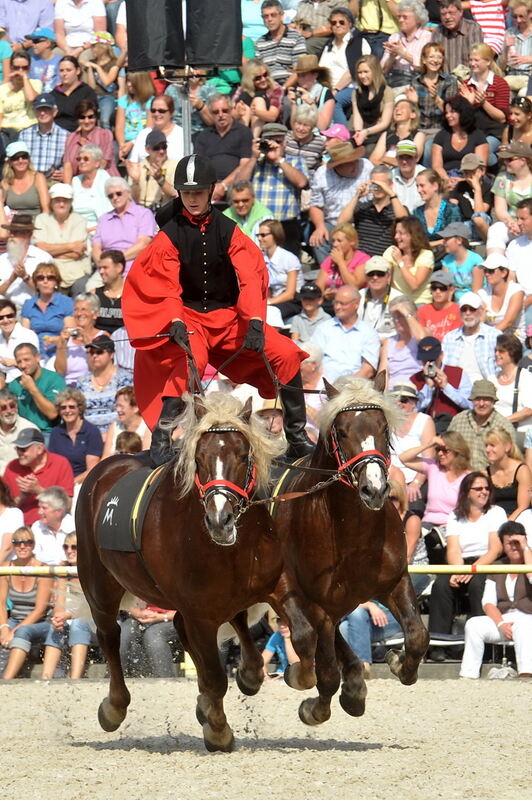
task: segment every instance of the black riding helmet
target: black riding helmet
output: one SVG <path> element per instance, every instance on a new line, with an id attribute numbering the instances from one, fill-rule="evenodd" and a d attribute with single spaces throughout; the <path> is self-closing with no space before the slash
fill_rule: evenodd
<path id="1" fill-rule="evenodd" d="M 216 175 L 214 169 L 210 160 L 200 155 L 192 154 L 181 159 L 177 164 L 174 177 L 174 186 L 177 191 L 198 191 L 208 189 L 216 182 Z"/>

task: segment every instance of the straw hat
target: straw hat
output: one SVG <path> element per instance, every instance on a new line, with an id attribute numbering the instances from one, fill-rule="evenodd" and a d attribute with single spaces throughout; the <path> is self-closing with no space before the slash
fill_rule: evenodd
<path id="1" fill-rule="evenodd" d="M 299 56 L 296 64 L 295 71 L 297 74 L 301 74 L 311 72 L 317 72 L 319 82 L 330 87 L 331 83 L 331 74 L 328 68 L 319 65 L 318 58 L 316 55 L 308 54 Z"/>
<path id="2" fill-rule="evenodd" d="M 344 143 L 329 148 L 330 160 L 327 164 L 327 168 L 331 169 L 341 165 L 355 161 L 362 157 L 366 151 L 364 146 L 355 147 L 352 143 Z"/>

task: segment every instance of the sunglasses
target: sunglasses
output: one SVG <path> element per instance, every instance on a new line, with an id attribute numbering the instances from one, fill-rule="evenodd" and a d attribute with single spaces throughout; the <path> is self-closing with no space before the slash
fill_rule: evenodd
<path id="1" fill-rule="evenodd" d="M 367 273 L 367 277 L 370 278 L 383 277 L 388 274 L 386 273 L 385 273 L 377 271 L 373 271 L 369 273 Z"/>
<path id="2" fill-rule="evenodd" d="M 254 81 L 269 77 L 269 73 L 268 72 L 264 72 L 254 76 Z"/>
<path id="3" fill-rule="evenodd" d="M 77 551 L 77 544 L 70 545 L 68 544 L 64 544 L 62 548 L 66 551 L 70 550 L 75 551 Z"/>
<path id="4" fill-rule="evenodd" d="M 96 115 L 94 113 L 92 114 L 80 114 L 79 117 L 80 120 L 92 119 L 96 119 Z"/>
<path id="5" fill-rule="evenodd" d="M 43 281 L 47 280 L 52 281 L 57 281 L 57 279 L 55 275 L 51 274 L 40 274 L 34 277 L 35 281 Z"/>
<path id="6" fill-rule="evenodd" d="M 27 546 L 34 545 L 34 540 L 32 539 L 12 539 L 11 541 L 13 545 L 17 546 L 24 545 L 22 546 Z"/>
<path id="7" fill-rule="evenodd" d="M 91 356 L 103 354 L 101 353 L 105 352 L 110 352 L 106 350 L 95 349 L 91 349 L 87 348 L 86 350 L 87 354 Z"/>
<path id="8" fill-rule="evenodd" d="M 264 238 L 272 234 L 269 232 L 266 233 L 258 233 L 257 236 L 259 238 Z"/>
<path id="9" fill-rule="evenodd" d="M 7 313 L 9 314 L 0 315 L 0 320 L 11 320 L 16 318 L 16 314 L 14 313 Z"/>
<path id="10" fill-rule="evenodd" d="M 484 266 L 482 266 L 483 271 L 488 275 L 494 274 L 495 272 L 498 268 L 488 268 Z"/>
<path id="11" fill-rule="evenodd" d="M 447 290 L 449 287 L 442 285 L 431 285 L 430 288 L 431 291 L 447 291 Z"/>
<path id="12" fill-rule="evenodd" d="M 151 148 L 156 152 L 167 151 L 167 144 L 161 144 Z"/>
<path id="13" fill-rule="evenodd" d="M 9 159 L 12 163 L 13 162 L 21 160 L 27 160 L 29 159 L 29 155 L 24 153 L 20 153 L 15 155 Z"/>
<path id="14" fill-rule="evenodd" d="M 444 446 L 436 446 L 435 449 L 437 453 L 439 453 L 446 454 L 450 452 L 449 448 L 448 448 Z"/>
<path id="15" fill-rule="evenodd" d="M 151 108 L 150 110 L 152 114 L 162 114 L 169 113 L 169 109 L 165 108 L 164 109 L 158 108 Z"/>
<path id="16" fill-rule="evenodd" d="M 115 197 L 120 197 L 123 195 L 123 191 L 117 191 L 115 192 L 110 192 L 107 196 L 110 200 L 114 198 Z"/>
<path id="17" fill-rule="evenodd" d="M 16 402 L 8 402 L 4 404 L 0 404 L 0 412 L 4 412 L 10 410 L 17 410 L 18 407 Z"/>
<path id="18" fill-rule="evenodd" d="M 219 109 L 217 110 L 211 109 L 211 113 L 212 113 L 215 115 L 228 114 L 230 113 L 230 109 L 229 108 L 225 108 L 223 109 Z"/>
<path id="19" fill-rule="evenodd" d="M 39 38 L 33 38 L 32 41 L 35 44 L 46 42 L 51 40 L 41 37 L 37 37 Z"/>
<path id="20" fill-rule="evenodd" d="M 479 487 L 470 487 L 470 491 L 481 492 L 485 492 L 483 491 L 489 492 L 489 487 L 487 486 L 481 486 Z"/>
<path id="21" fill-rule="evenodd" d="M 336 26 L 334 25 L 341 26 L 345 26 L 347 25 L 347 21 L 345 20 L 332 20 L 330 23 L 331 26 Z"/>
<path id="22" fill-rule="evenodd" d="M 87 156 L 78 156 L 77 160 L 81 162 L 87 162 L 91 160 L 91 157 Z"/>
<path id="23" fill-rule="evenodd" d="M 474 313 L 478 311 L 479 309 L 473 307 L 468 305 L 465 305 L 460 307 L 460 311 L 463 312 L 469 312 Z"/>
<path id="24" fill-rule="evenodd" d="M 78 406 L 74 404 L 73 405 L 65 404 L 59 406 L 59 410 L 63 411 L 66 410 L 77 410 L 78 408 Z"/>
<path id="25" fill-rule="evenodd" d="M 17 65 L 11 65 L 11 71 L 22 71 L 26 72 L 29 71 L 29 65 L 20 66 L 16 66 Z"/>
<path id="26" fill-rule="evenodd" d="M 406 403 L 414 401 L 414 398 L 407 396 L 402 396 L 398 398 L 398 402 L 401 404 L 406 404 Z"/>

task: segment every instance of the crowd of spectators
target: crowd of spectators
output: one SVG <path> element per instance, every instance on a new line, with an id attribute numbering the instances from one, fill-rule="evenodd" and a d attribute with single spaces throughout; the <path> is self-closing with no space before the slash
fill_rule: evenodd
<path id="1" fill-rule="evenodd" d="M 404 522 L 411 562 L 491 563 L 503 553 L 512 562 L 525 558 L 532 541 L 530 502 L 532 455 L 532 274 L 528 257 L 532 252 L 532 1 L 421 0 L 242 0 L 243 59 L 236 69 L 194 70 L 185 87 L 153 73 L 128 71 L 126 6 L 122 0 L 0 0 L 0 560 L 20 564 L 75 564 L 76 544 L 71 511 L 84 476 L 102 457 L 149 447 L 150 433 L 139 413 L 132 384 L 133 355 L 122 320 L 121 295 L 132 262 L 158 232 L 156 213 L 175 198 L 174 171 L 184 152 L 183 105 L 190 100 L 193 151 L 212 160 L 217 177 L 211 200 L 261 248 L 270 279 L 268 321 L 298 342 L 310 355 L 302 367 L 303 385 L 314 389 L 347 374 L 372 379 L 380 368 L 387 372 L 387 387 L 406 414 L 394 440 L 394 496 Z M 0 644 L 11 653 L 3 677 L 19 673 L 33 639 L 47 643 L 43 677 L 53 676 L 60 648 L 72 648 L 72 677 L 80 677 L 92 632 L 75 620 L 79 587 L 72 582 L 0 577 Z M 434 585 L 430 616 L 433 633 L 452 633 L 455 595 L 469 593 L 470 609 L 477 615 L 506 591 L 510 605 L 532 614 L 530 582 L 486 588 L 480 575 L 470 582 L 443 575 Z M 141 601 L 123 622 L 127 653 L 133 640 L 144 647 L 154 674 L 171 672 L 172 610 L 149 608 Z M 393 624 L 389 611 L 370 601 L 343 625 L 353 646 L 358 632 Z M 505 521 L 524 523 L 529 545 L 514 529 L 510 545 L 496 533 Z M 308 433 L 316 439 L 317 398 L 307 395 Z M 491 616 L 508 639 L 512 629 Z M 369 638 L 361 650 L 367 663 Z"/>

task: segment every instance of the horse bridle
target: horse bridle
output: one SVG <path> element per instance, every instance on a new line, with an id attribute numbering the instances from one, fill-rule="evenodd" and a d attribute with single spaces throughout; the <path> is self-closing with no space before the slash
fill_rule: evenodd
<path id="1" fill-rule="evenodd" d="M 357 472 L 364 464 L 377 463 L 384 467 L 387 471 L 391 463 L 389 458 L 384 455 L 381 451 L 375 449 L 365 450 L 348 460 L 345 455 L 340 444 L 334 421 L 330 430 L 330 435 L 332 446 L 332 452 L 335 457 L 340 475 L 341 482 L 353 488 L 357 488 L 358 484 L 358 477 Z M 375 404 L 356 404 L 343 407 L 337 414 L 349 411 L 360 411 L 373 410 L 384 411 L 381 407 Z M 347 480 L 343 475 L 347 476 Z"/>
<path id="2" fill-rule="evenodd" d="M 217 478 L 202 484 L 196 469 L 194 481 L 204 508 L 211 498 L 217 495 L 221 495 L 231 504 L 236 523 L 241 514 L 245 511 L 256 483 L 256 467 L 249 451 L 248 456 L 244 489 L 228 480 Z M 231 432 L 242 433 L 238 428 L 228 427 L 213 427 L 206 430 L 205 433 L 218 433 Z"/>

